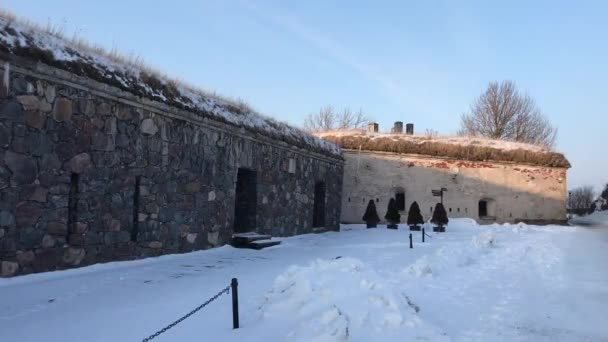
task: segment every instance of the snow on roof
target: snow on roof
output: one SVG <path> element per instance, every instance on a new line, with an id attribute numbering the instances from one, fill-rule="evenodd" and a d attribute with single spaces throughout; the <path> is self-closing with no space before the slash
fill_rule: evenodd
<path id="1" fill-rule="evenodd" d="M 570 167 L 569 163 L 563 154 L 550 151 L 540 146 L 504 140 L 500 140 L 477 137 L 418 135 L 375 133 L 360 129 L 352 130 L 338 130 L 314 133 L 315 135 L 326 140 L 334 142 L 346 149 L 361 149 L 371 151 L 403 153 L 455 158 L 476 161 L 488 161 L 511 162 L 556 167 Z"/>
<path id="2" fill-rule="evenodd" d="M 325 154 L 340 155 L 340 149 L 336 144 L 320 139 L 287 124 L 256 112 L 242 101 L 237 101 L 215 95 L 180 81 L 173 80 L 143 64 L 139 59 L 126 57 L 89 44 L 81 39 L 67 39 L 62 33 L 51 27 L 44 28 L 15 18 L 10 14 L 0 11 L 0 52 L 17 55 L 22 57 L 39 61 L 52 66 L 114 86 L 139 96 L 145 97 L 183 109 L 195 112 L 199 115 L 247 129 L 254 132 L 260 132 L 264 135 Z"/>

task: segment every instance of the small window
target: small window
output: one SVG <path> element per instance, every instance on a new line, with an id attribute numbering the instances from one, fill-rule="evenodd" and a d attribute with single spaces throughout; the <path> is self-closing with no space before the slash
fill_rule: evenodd
<path id="1" fill-rule="evenodd" d="M 405 195 L 403 192 L 399 192 L 395 194 L 395 198 L 397 207 L 397 210 L 402 211 L 406 210 L 405 209 Z"/>
<path id="2" fill-rule="evenodd" d="M 296 160 L 294 158 L 290 158 L 289 160 L 288 171 L 289 173 L 294 174 L 295 174 L 296 170 Z"/>
<path id="3" fill-rule="evenodd" d="M 376 198 L 376 202 L 378 203 L 379 202 L 379 198 Z"/>
<path id="4" fill-rule="evenodd" d="M 349 196 L 348 198 L 348 202 L 351 202 L 351 198 Z"/>
<path id="5" fill-rule="evenodd" d="M 487 201 L 483 200 L 481 200 L 478 205 L 479 213 L 479 217 L 487 217 L 488 215 L 487 205 Z"/>
<path id="6" fill-rule="evenodd" d="M 430 212 L 434 211 L 433 210 L 433 207 L 430 207 Z"/>
<path id="7" fill-rule="evenodd" d="M 460 213 L 460 208 L 457 208 L 457 212 Z"/>
<path id="8" fill-rule="evenodd" d="M 465 213 L 468 213 L 468 208 L 465 208 Z"/>
<path id="9" fill-rule="evenodd" d="M 449 208 L 449 212 L 451 213 L 452 212 L 452 208 Z"/>

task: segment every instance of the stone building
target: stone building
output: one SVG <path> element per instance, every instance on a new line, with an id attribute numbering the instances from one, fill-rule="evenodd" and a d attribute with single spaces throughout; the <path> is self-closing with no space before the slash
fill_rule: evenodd
<path id="1" fill-rule="evenodd" d="M 367 132 L 358 130 L 331 132 L 320 134 L 324 139 L 338 143 L 342 147 L 345 161 L 343 183 L 342 211 L 341 221 L 345 223 L 360 223 L 369 200 L 375 200 L 380 218 L 384 219 L 389 199 L 395 198 L 404 223 L 411 203 L 417 201 L 426 220 L 430 219 L 435 205 L 441 199 L 432 195 L 432 190 L 448 189 L 443 195 L 444 205 L 449 217 L 472 217 L 481 223 L 504 222 L 557 223 L 566 221 L 566 173 L 570 165 L 562 154 L 546 151 L 538 147 L 525 144 L 476 138 L 419 136 L 413 135 L 413 125 L 409 124 L 405 135 L 401 133 L 402 122 L 397 122 L 392 131 L 398 134 L 379 134 L 377 125 L 371 125 Z"/>
<path id="2" fill-rule="evenodd" d="M 233 232 L 253 231 L 280 236 L 308 233 L 317 227 L 334 230 L 339 228 L 343 163 L 339 147 L 257 114 L 243 105 L 212 96 L 156 75 L 87 50 L 78 50 L 65 41 L 30 27 L 0 18 L 0 72 L 3 81 L 0 87 L 0 253 L 1 275 L 6 276 L 74 267 L 115 260 L 121 260 L 204 249 L 229 243 Z"/>

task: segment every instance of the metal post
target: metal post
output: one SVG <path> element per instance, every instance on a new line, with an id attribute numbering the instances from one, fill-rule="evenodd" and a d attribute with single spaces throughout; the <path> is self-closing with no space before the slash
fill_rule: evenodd
<path id="1" fill-rule="evenodd" d="M 413 247 L 412 234 L 412 233 L 409 234 L 410 249 L 414 248 Z"/>
<path id="2" fill-rule="evenodd" d="M 236 278 L 232 278 L 231 284 L 232 298 L 233 323 L 233 329 L 238 329 L 239 327 L 239 323 L 238 302 L 238 282 Z"/>
<path id="3" fill-rule="evenodd" d="M 422 228 L 422 241 L 424 244 L 425 240 L 425 230 L 423 226 Z"/>

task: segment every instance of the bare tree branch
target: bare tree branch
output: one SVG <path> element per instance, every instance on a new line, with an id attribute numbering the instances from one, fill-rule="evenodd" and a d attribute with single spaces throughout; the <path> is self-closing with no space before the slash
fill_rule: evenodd
<path id="1" fill-rule="evenodd" d="M 595 194 L 592 186 L 583 186 L 571 190 L 569 193 L 568 204 L 569 208 L 576 209 L 586 209 L 591 208 L 594 203 L 595 199 Z"/>
<path id="2" fill-rule="evenodd" d="M 312 132 L 327 131 L 337 129 L 351 129 L 364 128 L 370 120 L 368 116 L 360 108 L 356 113 L 347 107 L 338 112 L 336 112 L 332 106 L 325 106 L 317 113 L 312 113 L 306 116 L 303 126 L 306 131 Z"/>
<path id="3" fill-rule="evenodd" d="M 461 115 L 461 126 L 458 135 L 482 136 L 497 139 L 504 139 L 529 143 L 551 148 L 555 145 L 557 130 L 542 113 L 533 99 L 527 94 L 520 94 L 512 81 L 503 81 L 502 83 L 492 82 L 483 94 L 475 100 L 470 109 L 470 113 Z"/>

